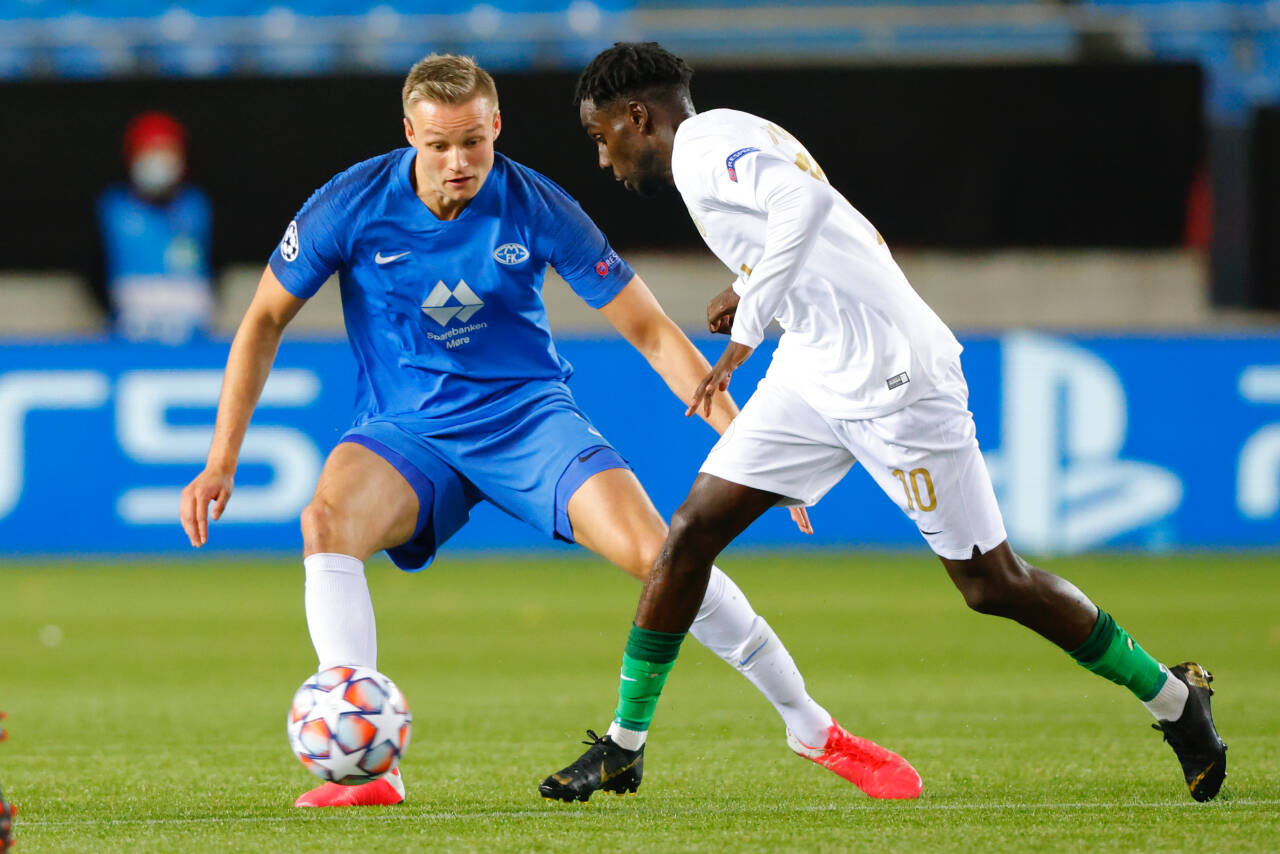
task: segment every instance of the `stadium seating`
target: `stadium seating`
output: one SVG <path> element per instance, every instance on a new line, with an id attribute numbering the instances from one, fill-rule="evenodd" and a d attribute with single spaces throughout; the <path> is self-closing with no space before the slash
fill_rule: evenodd
<path id="1" fill-rule="evenodd" d="M 612 39 L 652 38 L 687 56 L 726 61 L 761 57 L 893 61 L 945 58 L 974 61 L 1074 58 L 1085 35 L 1110 32 L 1130 55 L 1196 61 L 1207 69 L 1207 98 L 1211 114 L 1229 119 L 1245 116 L 1250 108 L 1280 100 L 1280 16 L 1268 0 L 1088 0 L 1076 5 L 1037 0 L 879 0 L 809 0 L 784 5 L 763 0 L 487 0 L 463 3 L 429 0 L 275 0 L 266 4 L 237 0 L 0 0 L 0 79 L 53 76 L 74 79 L 151 74 L 199 77 L 238 73 L 291 75 L 400 70 L 430 49 L 478 54 L 495 70 L 578 67 Z"/>

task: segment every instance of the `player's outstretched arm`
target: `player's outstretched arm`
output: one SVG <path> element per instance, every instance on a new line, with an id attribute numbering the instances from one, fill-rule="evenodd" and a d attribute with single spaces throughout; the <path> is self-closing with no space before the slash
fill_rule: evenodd
<path id="1" fill-rule="evenodd" d="M 637 274 L 614 299 L 599 310 L 615 328 L 642 354 L 680 400 L 690 406 L 686 414 L 693 414 L 693 401 L 704 394 L 703 387 L 712 370 L 711 366 L 679 327 L 667 316 L 650 290 Z M 736 404 L 728 393 L 727 388 L 705 403 L 701 415 L 719 433 L 723 433 L 738 412 Z M 801 533 L 812 534 L 813 530 L 806 508 L 792 507 L 789 512 Z"/>
<path id="2" fill-rule="evenodd" d="M 254 297 L 237 331 L 230 350 L 224 376 L 213 437 L 205 469 L 182 491 L 180 507 L 180 519 L 192 545 L 198 548 L 208 542 L 209 503 L 213 503 L 212 519 L 219 519 L 232 493 L 234 474 L 241 446 L 253 411 L 268 377 L 284 329 L 306 301 L 287 292 L 268 266 L 264 272 Z"/>
<path id="3" fill-rule="evenodd" d="M 688 403 L 711 366 L 676 323 L 670 319 L 642 279 L 637 274 L 615 298 L 599 310 L 629 343 L 637 349 L 682 402 Z M 738 412 L 737 406 L 728 394 L 721 394 L 701 415 L 719 433 L 723 433 Z"/>

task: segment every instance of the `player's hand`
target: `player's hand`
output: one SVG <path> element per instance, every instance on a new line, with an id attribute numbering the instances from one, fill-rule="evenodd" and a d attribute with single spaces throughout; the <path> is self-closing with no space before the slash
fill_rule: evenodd
<path id="1" fill-rule="evenodd" d="M 707 306 L 707 320 L 709 332 L 717 334 L 730 334 L 737 306 L 740 298 L 731 286 L 714 297 Z"/>
<path id="2" fill-rule="evenodd" d="M 806 507 L 802 506 L 792 506 L 788 508 L 792 519 L 803 534 L 809 535 L 813 535 L 813 528 Z"/>
<path id="3" fill-rule="evenodd" d="M 697 388 L 686 411 L 685 416 L 696 415 L 701 407 L 703 415 L 709 417 L 713 398 L 716 393 L 727 391 L 732 374 L 752 353 L 753 348 L 731 341 L 717 362 Z"/>
<path id="4" fill-rule="evenodd" d="M 233 474 L 204 469 L 182 492 L 180 507 L 180 519 L 192 545 L 198 548 L 207 543 L 209 518 L 216 520 L 220 518 L 233 490 Z M 213 502 L 212 514 L 209 509 L 209 502 Z"/>

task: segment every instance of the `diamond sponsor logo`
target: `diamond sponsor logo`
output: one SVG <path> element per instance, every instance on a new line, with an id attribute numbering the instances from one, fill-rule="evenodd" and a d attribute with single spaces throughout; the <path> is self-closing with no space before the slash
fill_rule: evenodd
<path id="1" fill-rule="evenodd" d="M 465 323 L 484 306 L 483 302 L 467 284 L 464 280 L 460 280 L 457 286 L 451 289 L 440 280 L 421 305 L 421 311 L 442 326 L 446 326 L 455 318 L 461 323 Z M 451 299 L 455 304 L 449 305 Z"/>

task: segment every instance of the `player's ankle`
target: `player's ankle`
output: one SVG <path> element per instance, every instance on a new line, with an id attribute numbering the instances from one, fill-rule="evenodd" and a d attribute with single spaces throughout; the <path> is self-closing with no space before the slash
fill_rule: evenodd
<path id="1" fill-rule="evenodd" d="M 624 749 L 633 751 L 641 749 L 647 740 L 647 731 L 638 731 L 625 728 L 615 721 L 610 724 L 607 735 L 613 742 Z"/>
<path id="2" fill-rule="evenodd" d="M 1167 668 L 1161 665 L 1161 669 L 1166 674 L 1166 679 L 1156 695 L 1142 703 L 1149 710 L 1158 721 L 1176 721 L 1180 719 L 1185 709 L 1189 695 L 1189 691 L 1185 683 L 1170 674 Z"/>

